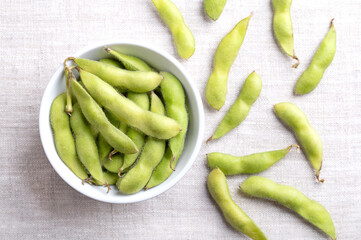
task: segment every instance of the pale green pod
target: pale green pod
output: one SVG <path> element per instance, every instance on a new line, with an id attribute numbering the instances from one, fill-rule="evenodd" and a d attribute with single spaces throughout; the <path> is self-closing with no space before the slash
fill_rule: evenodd
<path id="1" fill-rule="evenodd" d="M 211 169 L 218 167 L 225 175 L 246 174 L 252 174 L 259 173 L 266 170 L 280 160 L 285 157 L 292 147 L 300 147 L 297 145 L 291 145 L 284 149 L 252 154 L 240 157 L 222 153 L 216 152 L 211 153 L 207 154 L 207 158 L 208 164 Z"/>
<path id="2" fill-rule="evenodd" d="M 119 177 L 117 173 L 113 173 L 106 171 L 104 171 L 103 174 L 106 181 L 108 185 L 115 185 L 117 180 L 118 180 Z M 95 179 L 94 180 L 95 184 L 98 185 L 103 185 L 103 184 Z"/>
<path id="3" fill-rule="evenodd" d="M 139 58 L 132 56 L 123 54 L 116 51 L 108 47 L 106 47 L 105 50 L 107 52 L 117 59 L 124 65 L 127 70 L 134 71 L 153 71 L 153 70 L 146 62 Z"/>
<path id="4" fill-rule="evenodd" d="M 72 101 L 71 88 L 70 83 L 71 85 L 71 78 L 74 77 L 74 76 L 71 71 L 68 67 L 65 67 L 64 73 L 65 72 L 66 90 L 67 102 L 65 108 L 66 113 L 69 115 L 71 115 L 72 111 Z"/>
<path id="5" fill-rule="evenodd" d="M 106 82 L 115 87 L 119 87 L 129 91 L 138 92 L 146 92 L 154 90 L 161 82 L 162 76 L 156 72 L 144 71 L 130 71 L 104 63 L 87 59 L 77 58 L 70 58 L 82 69 L 93 74 L 97 76 Z"/>
<path id="6" fill-rule="evenodd" d="M 217 48 L 214 59 L 214 66 L 213 71 L 211 75 L 208 80 L 206 88 L 206 98 L 210 106 L 219 111 L 225 103 L 228 85 L 228 77 L 230 69 L 237 56 L 246 34 L 250 18 L 251 18 L 252 14 L 246 18 L 242 20 L 222 39 Z"/>
<path id="7" fill-rule="evenodd" d="M 215 201 L 221 210 L 226 220 L 233 228 L 249 237 L 254 240 L 266 240 L 267 238 L 263 232 L 247 214 L 235 203 L 231 197 L 228 186 L 227 181 L 225 176 L 221 170 L 215 167 L 208 176 L 207 180 L 207 184 L 208 190 L 212 197 Z"/>
<path id="8" fill-rule="evenodd" d="M 166 24 L 169 28 L 172 33 L 174 42 L 178 52 L 179 56 L 185 59 L 190 58 L 193 54 L 195 50 L 195 41 L 194 37 L 192 33 L 185 23 L 183 17 L 181 13 L 177 7 L 172 1 L 168 0 L 152 0 L 153 3 L 162 19 Z"/>
<path id="9" fill-rule="evenodd" d="M 74 134 L 75 139 L 75 143 L 77 154 L 80 160 L 93 178 L 102 183 L 106 184 L 103 174 L 101 164 L 98 158 L 98 151 L 96 143 L 91 132 L 90 126 L 88 122 L 85 118 L 82 113 L 79 104 L 74 104 L 72 114 L 70 120 L 71 127 Z"/>
<path id="10" fill-rule="evenodd" d="M 216 20 L 218 19 L 222 12 L 226 4 L 227 0 L 204 0 L 204 8 L 207 14 L 211 19 Z"/>
<path id="11" fill-rule="evenodd" d="M 282 122 L 294 132 L 300 144 L 302 149 L 306 154 L 316 172 L 316 178 L 321 182 L 324 180 L 319 180 L 319 176 L 322 165 L 323 151 L 323 147 L 322 142 L 320 137 L 314 129 L 310 124 L 308 120 L 306 115 L 302 111 L 302 110 L 295 105 L 291 103 L 283 102 L 284 103 L 279 103 L 274 106 L 274 109 L 277 116 Z"/>
<path id="12" fill-rule="evenodd" d="M 298 80 L 295 87 L 295 93 L 300 95 L 309 93 L 315 89 L 321 80 L 325 71 L 329 66 L 332 62 L 336 52 L 336 32 L 332 19 L 331 26 L 328 32 L 315 54 L 308 68 L 306 69 Z"/>
<path id="13" fill-rule="evenodd" d="M 164 140 L 161 140 L 150 137 L 148 137 L 145 144 L 142 152 L 136 165 L 129 170 L 126 174 L 117 181 L 117 186 L 120 191 L 127 194 L 132 194 L 140 191 L 146 185 L 150 178 L 152 174 L 153 170 L 158 164 L 161 160 L 164 154 L 166 144 Z M 165 109 L 162 102 L 156 94 L 152 92 L 151 97 L 151 111 L 158 114 L 165 115 Z"/>
<path id="14" fill-rule="evenodd" d="M 244 83 L 238 98 L 230 108 L 220 123 L 215 132 L 207 141 L 207 142 L 211 140 L 220 138 L 233 129 L 242 123 L 248 115 L 251 107 L 258 98 L 260 94 L 262 87 L 262 80 L 256 72 L 252 72 L 247 78 Z"/>
<path id="15" fill-rule="evenodd" d="M 105 59 L 100 59 L 99 62 L 105 63 L 113 66 L 116 67 L 120 68 L 124 68 L 121 63 L 113 59 L 107 58 L 103 58 Z"/>
<path id="16" fill-rule="evenodd" d="M 303 193 L 296 189 L 290 186 L 278 184 L 266 178 L 257 176 L 252 176 L 247 179 L 241 184 L 240 188 L 246 193 L 250 195 L 255 197 L 268 199 L 273 200 L 286 207 L 294 211 L 306 220 L 315 226 L 320 229 L 328 235 L 334 240 L 336 239 L 335 229 L 334 224 L 330 215 L 328 211 L 320 204 L 306 197 Z"/>
<path id="17" fill-rule="evenodd" d="M 274 8 L 273 24 L 273 28 L 275 36 L 284 52 L 291 57 L 298 61 L 293 67 L 297 68 L 299 64 L 299 59 L 296 56 L 294 50 L 293 28 L 291 16 L 291 8 L 292 0 L 272 0 L 273 10 Z"/>
<path id="18" fill-rule="evenodd" d="M 107 158 L 105 159 L 103 167 L 109 171 L 109 172 L 116 173 L 118 174 L 123 164 L 124 160 L 124 155 L 119 153 L 117 153 L 111 157 L 111 160 Z"/>
<path id="19" fill-rule="evenodd" d="M 76 153 L 75 142 L 70 126 L 69 115 L 65 112 L 66 100 L 66 93 L 62 93 L 55 98 L 51 106 L 50 113 L 50 122 L 53 132 L 55 148 L 60 158 L 69 168 L 76 176 L 83 180 L 89 177 L 83 165 L 79 159 Z"/>
<path id="20" fill-rule="evenodd" d="M 169 139 L 177 135 L 181 129 L 180 125 L 174 120 L 168 117 L 153 113 L 149 111 L 145 111 L 133 102 L 117 92 L 113 87 L 96 76 L 90 73 L 80 70 L 80 74 L 83 82 L 86 88 L 94 99 L 101 105 L 111 112 L 122 122 L 141 131 L 147 135 L 160 139 Z"/>
<path id="21" fill-rule="evenodd" d="M 100 106 L 99 106 L 87 92 L 76 80 L 72 80 L 71 84 L 72 92 L 75 96 L 85 117 L 91 125 L 98 129 L 99 132 L 112 147 L 120 152 L 127 153 L 134 153 L 139 151 L 133 141 L 122 132 L 110 123 Z M 82 71 L 81 70 L 80 75 Z"/>
<path id="22" fill-rule="evenodd" d="M 90 126 L 92 135 L 94 139 L 97 139 L 99 135 L 99 131 L 93 126 L 92 125 Z"/>

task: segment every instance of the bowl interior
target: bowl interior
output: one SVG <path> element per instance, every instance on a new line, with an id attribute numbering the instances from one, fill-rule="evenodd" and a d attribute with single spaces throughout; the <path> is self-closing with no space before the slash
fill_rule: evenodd
<path id="1" fill-rule="evenodd" d="M 63 67 L 60 67 L 52 77 L 44 93 L 41 105 L 39 121 L 40 134 L 44 150 L 50 162 L 58 174 L 71 186 L 78 191 L 94 199 L 106 202 L 117 203 L 126 203 L 142 201 L 158 195 L 171 187 L 182 178 L 192 165 L 200 149 L 203 136 L 204 120 L 202 103 L 197 89 L 188 75 L 180 63 L 166 52 L 140 44 L 128 43 L 105 43 L 85 49 L 74 56 L 96 60 L 109 57 L 111 56 L 103 50 L 103 46 L 108 46 L 120 52 L 141 58 L 160 71 L 166 71 L 171 73 L 177 77 L 181 82 L 184 88 L 187 98 L 189 117 L 189 129 L 187 133 L 184 150 L 177 164 L 175 172 L 164 182 L 160 185 L 146 191 L 143 190 L 133 195 L 122 195 L 117 189 L 113 189 L 107 195 L 105 187 L 98 186 L 82 185 L 80 180 L 72 173 L 59 157 L 56 151 L 53 139 L 49 118 L 50 109 L 52 102 L 56 96 L 65 91 L 65 83 L 63 71 Z"/>

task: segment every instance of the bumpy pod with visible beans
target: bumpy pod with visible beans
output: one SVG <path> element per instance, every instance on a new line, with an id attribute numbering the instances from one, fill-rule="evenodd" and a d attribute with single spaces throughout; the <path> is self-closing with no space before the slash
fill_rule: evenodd
<path id="1" fill-rule="evenodd" d="M 245 37 L 248 26 L 249 21 L 252 15 L 252 14 L 246 18 L 242 20 L 222 39 L 217 48 L 214 59 L 214 68 L 212 73 L 208 80 L 206 88 L 206 97 L 208 102 L 210 106 L 217 110 L 221 109 L 224 104 L 225 103 L 228 85 L 228 77 L 230 69 L 238 54 L 240 48 L 242 44 Z"/>
<path id="2" fill-rule="evenodd" d="M 88 122 L 96 128 L 105 139 L 112 147 L 120 152 L 127 153 L 136 153 L 138 150 L 136 146 L 133 141 L 117 128 L 109 122 L 109 121 L 101 108 L 93 99 L 87 92 L 76 80 L 72 80 L 71 84 L 72 92 L 76 98 L 84 115 Z M 80 74 L 85 71 L 80 71 Z"/>
<path id="3" fill-rule="evenodd" d="M 252 196 L 262 198 L 273 200 L 286 207 L 294 211 L 306 220 L 315 226 L 320 229 L 328 235 L 334 240 L 336 239 L 335 234 L 335 229 L 334 224 L 330 215 L 328 211 L 320 204 L 306 197 L 303 193 L 296 189 L 290 186 L 278 184 L 266 178 L 257 176 L 252 176 L 247 179 L 241 184 L 240 188 L 246 193 Z"/>
<path id="4" fill-rule="evenodd" d="M 119 62 L 113 59 L 107 58 L 103 58 L 105 59 L 100 59 L 99 62 L 106 63 L 106 64 L 114 66 L 114 67 L 123 68 L 122 64 Z"/>
<path id="5" fill-rule="evenodd" d="M 145 62 L 143 60 L 133 56 L 123 54 L 116 51 L 108 47 L 106 47 L 105 50 L 107 52 L 117 59 L 124 65 L 127 70 L 134 71 L 153 71 L 153 69 Z"/>
<path id="6" fill-rule="evenodd" d="M 127 194 L 132 194 L 140 191 L 146 185 L 150 178 L 154 169 L 158 164 L 161 160 L 164 154 L 166 144 L 164 140 L 159 140 L 148 136 L 142 152 L 136 165 L 132 168 L 122 177 L 117 181 L 117 186 L 120 191 Z M 165 109 L 162 102 L 156 94 L 152 92 L 151 97 L 151 111 L 155 113 L 165 115 Z"/>
<path id="7" fill-rule="evenodd" d="M 169 139 L 177 135 L 181 131 L 181 126 L 174 120 L 168 117 L 153 113 L 149 111 L 145 111 L 133 102 L 117 92 L 113 87 L 96 76 L 83 70 L 80 70 L 80 74 L 82 81 L 92 97 L 101 105 L 107 109 L 117 117 L 122 122 L 141 131 L 147 135 L 160 139 Z"/>
<path id="8" fill-rule="evenodd" d="M 69 116 L 65 111 L 66 101 L 66 93 L 63 93 L 55 98 L 51 106 L 50 113 L 50 123 L 53 131 L 55 147 L 58 154 L 60 158 L 69 168 L 76 176 L 83 180 L 89 177 L 83 165 L 79 159 L 76 153 L 75 143 L 72 132 L 70 127 Z"/>
<path id="9" fill-rule="evenodd" d="M 262 88 L 262 81 L 256 72 L 252 72 L 245 81 L 238 98 L 235 102 L 230 108 L 220 123 L 215 132 L 208 140 L 208 141 L 219 138 L 223 136 L 230 131 L 242 123 L 248 115 L 251 107 L 259 96 Z"/>
<path id="10" fill-rule="evenodd" d="M 297 63 L 292 66 L 296 69 L 299 64 L 299 59 L 296 56 L 294 50 L 293 28 L 292 24 L 291 13 L 290 14 L 291 8 L 292 0 L 272 0 L 273 7 L 274 11 L 273 24 L 273 29 L 276 37 L 281 47 L 287 55 L 298 61 Z"/>
<path id="11" fill-rule="evenodd" d="M 69 60 L 72 60 L 82 69 L 97 76 L 106 82 L 115 87 L 119 87 L 123 89 L 135 92 L 146 92 L 154 90 L 161 82 L 162 78 L 160 74 L 154 72 L 146 71 L 130 71 L 113 66 L 109 64 L 91 60 L 87 59 L 78 58 L 74 58 L 70 57 Z"/>
<path id="12" fill-rule="evenodd" d="M 207 155 L 208 165 L 213 169 L 217 167 L 220 168 L 225 175 L 246 174 L 252 174 L 259 173 L 268 169 L 274 164 L 286 156 L 286 154 L 290 151 L 292 147 L 300 147 L 297 145 L 291 145 L 284 149 L 253 154 L 239 157 L 227 154 L 216 152 L 211 153 Z"/>
<path id="13" fill-rule="evenodd" d="M 230 195 L 228 185 L 225 176 L 221 170 L 216 167 L 209 175 L 207 181 L 208 190 L 215 201 L 220 208 L 227 222 L 234 228 L 238 231 L 246 235 L 255 240 L 266 240 L 267 238 L 259 227 L 255 224 L 253 220 L 249 218 L 246 214 L 233 200 Z"/>
<path id="14" fill-rule="evenodd" d="M 164 21 L 169 28 L 172 33 L 175 45 L 177 49 L 178 53 L 182 58 L 186 59 L 190 58 L 193 54 L 195 50 L 195 41 L 194 37 L 192 33 L 185 23 L 183 17 L 181 13 L 177 7 L 172 1 L 168 0 L 152 0 L 154 5 L 163 21 Z"/>
<path id="15" fill-rule="evenodd" d="M 323 146 L 320 137 L 310 124 L 308 120 L 306 115 L 302 111 L 302 110 L 295 105 L 291 103 L 283 102 L 284 103 L 279 103 L 274 106 L 275 113 L 280 120 L 294 132 L 297 137 L 302 149 L 306 154 L 316 172 L 316 178 L 321 182 L 324 180 L 319 180 L 319 176 L 322 165 L 323 151 Z"/>
<path id="16" fill-rule="evenodd" d="M 295 93 L 300 95 L 309 93 L 315 89 L 321 80 L 325 71 L 332 62 L 336 52 L 336 32 L 332 19 L 331 26 L 327 34 L 313 57 L 312 61 L 308 68 L 306 69 L 298 80 L 295 87 Z"/>
<path id="17" fill-rule="evenodd" d="M 182 153 L 185 141 L 186 134 L 187 132 L 189 119 L 185 103 L 185 95 L 184 90 L 181 83 L 176 77 L 169 73 L 165 72 L 161 72 L 164 78 L 161 84 L 161 91 L 166 107 L 168 116 L 176 120 L 182 127 L 182 131 L 178 135 L 174 137 L 169 140 L 167 149 L 161 161 L 154 171 L 151 178 L 146 187 L 147 189 L 158 185 L 165 181 L 172 173 Z"/>
<path id="18" fill-rule="evenodd" d="M 207 14 L 211 19 L 216 20 L 218 19 L 222 12 L 226 4 L 227 0 L 204 0 L 204 7 Z"/>

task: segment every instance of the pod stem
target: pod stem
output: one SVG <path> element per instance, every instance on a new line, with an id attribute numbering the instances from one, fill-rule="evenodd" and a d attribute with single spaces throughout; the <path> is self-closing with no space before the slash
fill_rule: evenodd
<path id="1" fill-rule="evenodd" d="M 206 143 L 207 145 L 209 141 L 213 140 L 213 134 L 211 137 L 206 140 Z"/>
<path id="2" fill-rule="evenodd" d="M 65 68 L 67 67 L 66 63 L 68 62 L 66 61 L 75 61 L 75 57 L 67 57 L 64 61 L 63 63 Z"/>
<path id="3" fill-rule="evenodd" d="M 334 23 L 332 22 L 334 22 L 334 18 L 332 19 L 331 20 L 331 26 L 329 27 L 334 27 Z"/>
<path id="4" fill-rule="evenodd" d="M 175 160 L 175 156 L 173 154 L 170 161 L 170 169 L 171 167 L 172 171 L 176 171 L 175 170 L 173 166 L 174 160 Z"/>
<path id="5" fill-rule="evenodd" d="M 93 178 L 92 180 L 89 176 L 88 178 L 82 180 L 82 185 L 84 185 L 84 183 L 87 183 L 91 185 L 95 185 L 94 184 Z"/>
<path id="6" fill-rule="evenodd" d="M 109 184 L 107 182 L 102 186 L 107 187 L 107 195 L 109 193 L 111 189 Z"/>
<path id="7" fill-rule="evenodd" d="M 119 173 L 117 173 L 120 178 L 121 176 L 121 174 L 123 170 L 122 167 L 121 167 L 118 172 Z"/>
<path id="8" fill-rule="evenodd" d="M 295 54 L 294 52 L 294 55 L 291 57 L 297 61 L 296 63 L 292 65 L 293 68 L 297 68 L 300 64 L 300 60 L 299 59 Z"/>
<path id="9" fill-rule="evenodd" d="M 290 151 L 294 146 L 297 150 L 297 152 L 300 152 L 300 146 L 296 144 L 293 144 L 289 146 L 286 148 Z"/>
<path id="10" fill-rule="evenodd" d="M 107 53 L 111 53 L 109 52 L 113 50 L 112 49 L 108 47 L 104 47 L 104 49 Z"/>
<path id="11" fill-rule="evenodd" d="M 118 151 L 114 149 L 109 153 L 108 157 L 109 161 L 112 161 L 112 156 L 116 154 Z"/>
<path id="12" fill-rule="evenodd" d="M 324 183 L 325 180 L 324 179 L 320 179 L 319 177 L 320 173 L 320 170 L 317 170 L 316 173 L 316 178 L 318 182 L 323 183 Z"/>

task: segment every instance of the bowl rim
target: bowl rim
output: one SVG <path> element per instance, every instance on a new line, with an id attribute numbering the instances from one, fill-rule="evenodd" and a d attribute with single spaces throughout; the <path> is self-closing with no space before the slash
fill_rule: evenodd
<path id="1" fill-rule="evenodd" d="M 53 158 L 49 148 L 48 150 L 46 139 L 46 129 L 49 123 L 46 122 L 45 115 L 49 115 L 49 110 L 45 107 L 46 98 L 51 90 L 51 83 L 55 82 L 59 75 L 63 72 L 64 67 L 60 66 L 52 76 L 46 87 L 42 97 L 39 115 L 39 129 L 41 142 L 46 156 L 53 168 L 62 179 L 75 190 L 90 198 L 100 201 L 110 203 L 133 203 L 143 201 L 157 196 L 173 187 L 190 169 L 199 153 L 202 144 L 204 132 L 204 112 L 203 105 L 199 91 L 184 67 L 178 60 L 167 52 L 150 44 L 132 40 L 114 40 L 110 41 L 101 41 L 83 48 L 74 55 L 76 57 L 98 48 L 110 45 L 132 45 L 136 47 L 144 48 L 157 53 L 170 62 L 183 74 L 191 89 L 195 98 L 199 117 L 198 120 L 199 125 L 198 129 L 194 129 L 197 136 L 196 143 L 188 160 L 184 168 L 170 181 L 166 180 L 163 184 L 153 188 L 153 194 L 131 198 L 132 199 L 117 197 L 115 202 L 114 197 L 110 198 L 106 195 L 102 196 L 94 195 L 86 191 L 86 188 L 79 188 L 74 182 L 67 178 L 63 172 L 56 166 L 56 159 Z M 162 185 L 162 189 L 158 187 Z"/>

